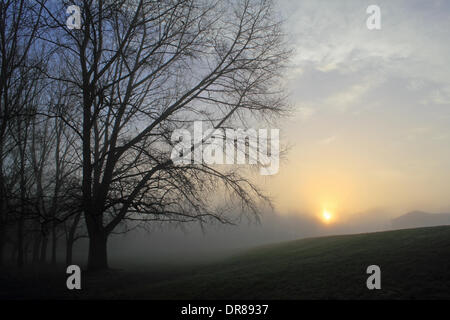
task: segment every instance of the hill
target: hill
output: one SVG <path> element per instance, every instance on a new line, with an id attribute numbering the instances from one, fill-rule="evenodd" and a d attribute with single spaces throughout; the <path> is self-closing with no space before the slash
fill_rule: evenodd
<path id="1" fill-rule="evenodd" d="M 133 272 L 113 270 L 100 276 L 96 274 L 83 274 L 83 290 L 76 292 L 61 290 L 64 280 L 52 281 L 41 276 L 33 282 L 32 288 L 26 289 L 25 281 L 15 294 L 10 291 L 8 296 L 23 297 L 37 296 L 75 298 L 166 299 L 438 299 L 450 299 L 450 226 L 435 227 L 305 239 L 256 248 L 217 263 L 197 266 L 151 268 Z M 366 267 L 374 264 L 381 267 L 381 290 L 368 290 L 366 286 Z M 0 296 L 7 294 L 4 286 Z M 24 277 L 15 277 L 24 281 Z M 59 289 L 53 287 L 58 283 Z"/>
<path id="2" fill-rule="evenodd" d="M 426 227 L 444 225 L 450 225 L 450 213 L 440 213 L 438 214 L 419 211 L 413 211 L 405 214 L 392 220 L 392 227 L 395 229 L 418 228 L 422 227 Z"/>
<path id="3" fill-rule="evenodd" d="M 136 292 L 138 296 L 157 298 L 167 297 L 171 298 L 266 299 L 403 299 L 430 298 L 450 298 L 450 227 L 436 227 L 406 230 L 306 239 L 259 248 L 214 266 L 199 270 L 188 277 L 172 281 L 166 281 Z M 366 286 L 366 267 L 373 264 L 379 265 L 381 269 L 382 290 L 369 291 Z"/>

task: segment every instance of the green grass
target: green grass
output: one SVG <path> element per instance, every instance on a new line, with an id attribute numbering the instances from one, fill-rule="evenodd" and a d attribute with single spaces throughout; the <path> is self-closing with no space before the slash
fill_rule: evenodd
<path id="1" fill-rule="evenodd" d="M 83 284 L 83 291 L 68 295 L 65 291 L 56 294 L 71 298 L 178 299 L 444 299 L 450 299 L 450 226 L 413 229 L 374 233 L 305 239 L 260 247 L 220 262 L 206 265 L 147 270 L 137 272 L 121 271 L 113 271 L 100 277 L 96 275 L 86 275 Z M 368 290 L 366 286 L 366 267 L 373 264 L 381 267 L 381 290 Z"/>
<path id="2" fill-rule="evenodd" d="M 146 286 L 129 292 L 136 297 L 158 298 L 255 299 L 381 299 L 450 298 L 450 227 L 446 226 L 364 234 L 305 239 L 258 248 L 218 264 L 199 269 L 191 275 Z M 373 264 L 379 265 L 381 269 L 382 289 L 371 291 L 366 288 L 366 267 Z"/>

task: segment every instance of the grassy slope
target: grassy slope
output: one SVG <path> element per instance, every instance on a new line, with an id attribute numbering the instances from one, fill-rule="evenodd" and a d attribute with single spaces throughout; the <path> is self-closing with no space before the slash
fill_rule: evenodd
<path id="1" fill-rule="evenodd" d="M 312 299 L 316 298 L 347 299 L 379 299 L 450 298 L 450 227 L 444 226 L 364 234 L 305 239 L 258 248 L 250 251 L 245 254 L 212 266 L 200 268 L 189 275 L 172 280 L 167 280 L 151 285 L 147 285 L 124 292 L 128 297 L 155 298 L 258 299 Z M 372 264 L 380 265 L 382 277 L 382 290 L 369 291 L 366 287 L 366 267 Z"/>
<path id="2" fill-rule="evenodd" d="M 71 292 L 65 289 L 65 271 L 55 273 L 50 271 L 45 274 L 15 274 L 14 279 L 7 274 L 2 275 L 5 285 L 0 287 L 0 297 L 15 298 L 79 298 L 166 299 L 331 299 L 381 299 L 450 298 L 450 226 L 445 226 L 364 234 L 305 239 L 257 248 L 235 257 L 221 262 L 208 265 L 164 268 L 158 267 L 133 272 L 112 270 L 103 275 L 83 273 L 83 291 Z M 366 287 L 366 267 L 372 264 L 381 266 L 382 290 L 369 291 Z"/>

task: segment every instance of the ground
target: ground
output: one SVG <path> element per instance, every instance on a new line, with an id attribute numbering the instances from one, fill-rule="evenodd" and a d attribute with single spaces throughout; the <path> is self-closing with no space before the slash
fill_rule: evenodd
<path id="1" fill-rule="evenodd" d="M 87 299 L 91 298 L 102 299 L 450 299 L 450 226 L 444 226 L 373 233 L 305 239 L 256 248 L 222 261 L 207 264 L 179 266 L 154 266 L 137 269 L 113 270 L 102 273 L 82 273 L 82 291 L 68 291 L 65 286 L 66 276 L 64 269 L 43 268 L 19 271 L 11 269 L 3 271 L 0 277 L 0 298 L 21 299 L 34 298 Z M 366 268 L 370 265 L 378 265 L 381 269 L 381 290 L 368 290 L 366 286 Z"/>

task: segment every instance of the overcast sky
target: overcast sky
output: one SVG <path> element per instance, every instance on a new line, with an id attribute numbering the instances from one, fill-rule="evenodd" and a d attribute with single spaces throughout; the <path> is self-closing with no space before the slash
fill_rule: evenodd
<path id="1" fill-rule="evenodd" d="M 318 0 L 304 1 L 279 0 L 279 9 L 287 19 L 286 29 L 296 51 L 288 76 L 291 101 L 295 108 L 295 117 L 283 123 L 281 131 L 287 143 L 294 145 L 278 175 L 265 182 L 276 197 L 279 211 L 307 211 L 313 214 L 325 207 L 335 211 L 343 219 L 356 212 L 382 207 L 398 212 L 416 209 L 443 211 L 450 209 L 450 1 L 422 1 L 418 0 L 392 1 L 322 1 Z M 367 30 L 367 6 L 377 4 L 381 10 L 381 30 Z"/>

